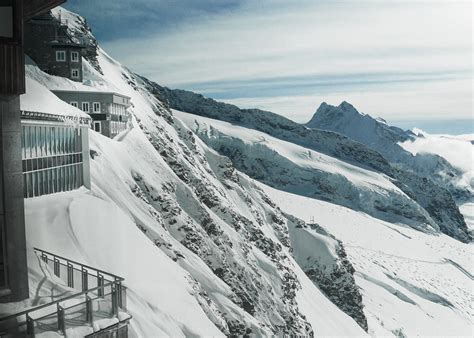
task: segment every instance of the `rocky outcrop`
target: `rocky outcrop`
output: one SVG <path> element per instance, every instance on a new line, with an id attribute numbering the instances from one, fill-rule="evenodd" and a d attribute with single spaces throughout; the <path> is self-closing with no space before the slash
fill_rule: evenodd
<path id="1" fill-rule="evenodd" d="M 294 255 L 296 260 L 308 277 L 325 293 L 328 298 L 344 312 L 351 317 L 366 331 L 368 331 L 367 319 L 363 310 L 364 308 L 362 296 L 358 287 L 355 282 L 354 274 L 355 270 L 347 257 L 343 244 L 319 225 L 315 223 L 306 224 L 305 222 L 296 219 L 290 215 L 286 215 L 289 221 L 296 224 L 291 231 L 291 237 L 294 248 Z"/>

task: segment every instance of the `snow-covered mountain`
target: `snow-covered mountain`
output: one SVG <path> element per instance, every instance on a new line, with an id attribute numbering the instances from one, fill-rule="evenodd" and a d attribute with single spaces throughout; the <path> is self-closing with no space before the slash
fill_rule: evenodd
<path id="1" fill-rule="evenodd" d="M 113 89 L 132 98 L 132 127 L 112 140 L 90 131 L 92 188 L 25 200 L 29 260 L 31 299 L 36 304 L 50 301 L 52 294 L 64 291 L 54 286 L 52 274 L 41 269 L 32 248 L 39 247 L 122 276 L 128 289 L 128 307 L 132 316 L 132 335 L 142 337 L 160 336 L 285 335 L 317 336 L 412 335 L 470 335 L 472 324 L 472 244 L 463 243 L 442 233 L 440 223 L 419 199 L 419 190 L 427 189 L 406 172 L 395 176 L 395 168 L 378 152 L 337 133 L 310 129 L 274 114 L 217 105 L 193 93 L 171 91 L 128 70 L 99 47 L 83 18 L 63 9 L 60 14 L 67 20 L 72 35 L 86 38 L 90 47 L 85 62 L 85 86 Z M 29 89 L 77 88 L 77 83 L 43 73 L 32 63 L 27 66 Z M 457 209 L 450 205 L 449 196 L 442 196 L 448 222 Z M 48 95 L 51 106 L 58 106 L 59 99 Z M 427 204 L 435 199 L 427 194 Z M 457 222 L 452 224 L 452 229 L 459 229 Z"/>
<path id="2" fill-rule="evenodd" d="M 381 154 L 391 163 L 396 166 L 415 173 L 420 176 L 425 176 L 448 189 L 456 198 L 461 200 L 471 198 L 472 186 L 460 184 L 459 180 L 462 176 L 462 171 L 454 166 L 441 156 L 427 152 L 413 154 L 402 147 L 399 143 L 414 141 L 422 135 L 417 135 L 411 131 L 405 131 L 401 129 L 387 124 L 384 120 L 373 118 L 369 115 L 358 112 L 352 105 L 343 101 L 338 107 L 322 103 L 312 118 L 306 125 L 307 127 L 333 131 L 346 136 L 365 145 Z"/>
<path id="3" fill-rule="evenodd" d="M 256 130 L 272 137 L 339 160 L 356 167 L 378 172 L 387 176 L 406 195 L 425 210 L 421 214 L 413 213 L 413 209 L 397 199 L 393 206 L 386 206 L 387 202 L 367 198 L 366 194 L 359 195 L 355 189 L 349 189 L 350 193 L 340 191 L 344 185 L 339 178 L 334 180 L 327 177 L 335 174 L 329 169 L 323 174 L 313 170 L 303 176 L 312 181 L 313 185 L 309 185 L 304 180 L 289 182 L 286 178 L 278 179 L 274 186 L 281 189 L 283 184 L 287 191 L 294 192 L 294 184 L 301 195 L 314 196 L 346 206 L 353 207 L 393 222 L 393 214 L 411 219 L 419 223 L 428 224 L 455 238 L 469 242 L 472 238 L 465 221 L 453 197 L 451 191 L 464 200 L 472 194 L 469 189 L 458 185 L 462 172 L 453 167 L 444 159 L 437 155 L 413 155 L 394 142 L 408 141 L 412 134 L 390 127 L 379 127 L 382 123 L 374 120 L 377 130 L 372 132 L 372 119 L 362 127 L 354 126 L 358 131 L 353 133 L 365 134 L 361 130 L 367 129 L 367 134 L 384 135 L 378 129 L 384 130 L 386 137 L 380 136 L 387 144 L 393 143 L 396 148 L 408 158 L 421 159 L 407 163 L 415 163 L 424 168 L 418 171 L 416 167 L 408 165 L 402 166 L 397 162 L 390 162 L 376 149 L 336 132 L 310 128 L 273 113 L 256 109 L 240 109 L 235 106 L 219 102 L 188 91 L 172 90 L 150 83 L 150 87 L 157 97 L 175 109 L 210 118 L 223 121 L 252 130 Z M 255 170 L 255 166 L 245 168 L 234 163 L 241 170 L 257 179 L 264 173 L 260 170 Z M 361 116 L 354 108 L 344 102 L 339 108 Z M 266 184 L 279 175 L 285 175 L 285 171 L 280 170 L 277 175 L 265 175 Z M 240 153 L 236 154 L 230 149 L 223 149 L 223 155 L 240 157 Z M 262 165 L 269 170 L 276 170 L 274 166 L 267 163 Z M 432 174 L 422 174 L 424 170 Z M 349 130 L 351 124 L 345 123 Z M 353 185 L 349 178 L 347 184 Z"/>

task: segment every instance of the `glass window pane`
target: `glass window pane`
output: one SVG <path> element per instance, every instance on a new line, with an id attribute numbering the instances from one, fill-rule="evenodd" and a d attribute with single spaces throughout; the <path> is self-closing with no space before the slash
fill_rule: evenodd
<path id="1" fill-rule="evenodd" d="M 28 197 L 32 197 L 34 196 L 33 183 L 33 177 L 32 173 L 28 173 L 27 181 L 28 185 Z"/>
<path id="2" fill-rule="evenodd" d="M 23 193 L 24 198 L 27 198 L 28 197 L 27 188 L 27 174 L 23 174 Z"/>
<path id="3" fill-rule="evenodd" d="M 38 196 L 38 181 L 37 172 L 33 172 L 32 175 L 33 173 L 33 196 Z"/>

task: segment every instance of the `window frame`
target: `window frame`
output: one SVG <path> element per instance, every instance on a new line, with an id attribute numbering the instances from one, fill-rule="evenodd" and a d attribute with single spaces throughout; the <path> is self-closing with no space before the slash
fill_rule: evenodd
<path id="1" fill-rule="evenodd" d="M 87 113 L 91 112 L 90 111 L 90 103 L 88 102 L 82 102 L 81 105 L 82 111 L 86 112 Z M 84 109 L 85 105 L 87 105 L 87 110 Z"/>
<path id="2" fill-rule="evenodd" d="M 64 50 L 56 50 L 55 54 L 56 58 L 56 62 L 66 62 L 66 51 Z M 59 57 L 59 55 L 63 55 L 64 57 L 63 59 Z"/>
<path id="3" fill-rule="evenodd" d="M 100 113 L 101 111 L 101 103 L 99 102 L 93 102 L 92 107 L 92 112 L 96 113 Z M 96 111 L 96 105 L 98 105 L 98 109 Z"/>
<path id="4" fill-rule="evenodd" d="M 78 63 L 79 61 L 79 52 L 75 51 L 71 51 L 70 54 L 71 62 L 73 62 Z"/>
<path id="5" fill-rule="evenodd" d="M 72 68 L 71 71 L 71 78 L 75 79 L 79 79 L 80 77 L 80 73 L 79 69 L 75 68 Z M 76 73 L 74 72 L 77 72 L 77 76 L 73 75 Z"/>
<path id="6" fill-rule="evenodd" d="M 70 101 L 70 105 L 76 108 L 80 108 L 79 107 L 78 101 Z"/>

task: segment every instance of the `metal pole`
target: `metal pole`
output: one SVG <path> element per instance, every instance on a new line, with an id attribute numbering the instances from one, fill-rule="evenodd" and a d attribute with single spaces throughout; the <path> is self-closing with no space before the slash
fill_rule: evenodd
<path id="1" fill-rule="evenodd" d="M 60 333 L 64 335 L 65 335 L 66 328 L 65 327 L 65 314 L 63 306 L 62 308 L 58 303 L 57 308 L 57 313 L 58 327 L 58 331 L 62 332 Z"/>

